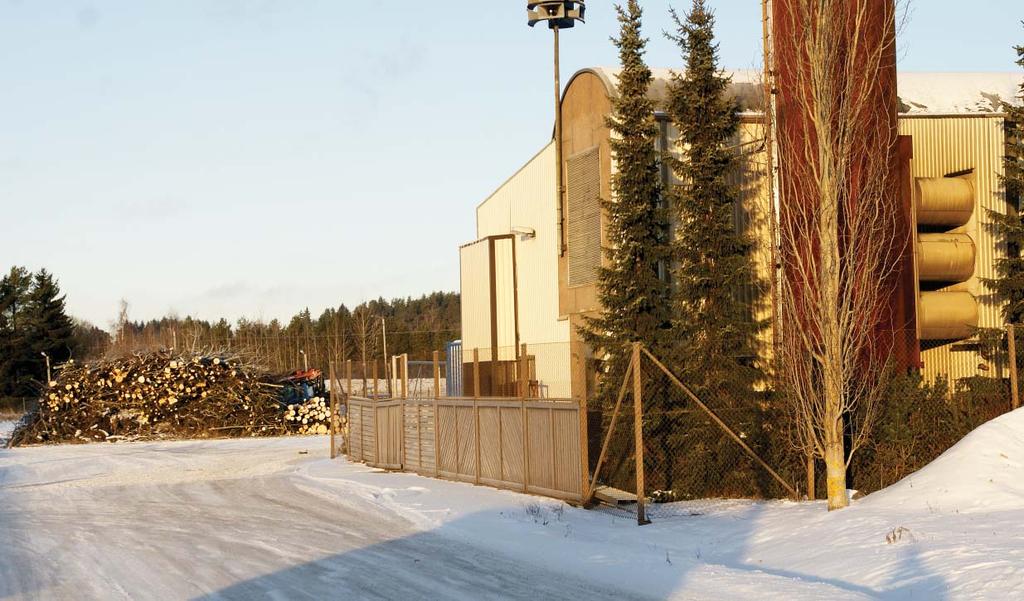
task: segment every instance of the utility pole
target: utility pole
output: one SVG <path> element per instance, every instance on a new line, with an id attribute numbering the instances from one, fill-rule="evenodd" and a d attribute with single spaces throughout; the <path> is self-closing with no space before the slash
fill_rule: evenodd
<path id="1" fill-rule="evenodd" d="M 532 27 L 540 22 L 547 22 L 549 29 L 553 30 L 554 52 L 555 133 L 557 214 L 559 230 L 559 255 L 565 255 L 567 243 L 563 202 L 565 190 L 563 175 L 562 128 L 561 103 L 560 64 L 559 30 L 575 27 L 575 21 L 584 22 L 585 8 L 585 0 L 551 0 L 547 1 L 527 1 L 528 25 Z"/>

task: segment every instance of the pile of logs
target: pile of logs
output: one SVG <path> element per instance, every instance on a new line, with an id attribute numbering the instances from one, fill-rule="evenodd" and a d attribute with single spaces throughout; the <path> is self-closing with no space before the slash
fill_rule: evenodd
<path id="1" fill-rule="evenodd" d="M 320 435 L 329 433 L 329 418 L 330 412 L 327 400 L 320 397 L 315 397 L 300 404 L 289 405 L 284 415 L 285 420 L 296 427 L 299 434 L 316 434 Z"/>
<path id="2" fill-rule="evenodd" d="M 52 442 L 103 441 L 126 439 L 152 439 L 227 436 L 260 436 L 279 435 L 309 427 L 314 421 L 307 416 L 305 425 L 284 419 L 288 411 L 278 402 L 278 388 L 266 383 L 265 374 L 239 357 L 225 354 L 194 354 L 159 351 L 83 364 L 67 362 L 44 390 L 37 410 L 27 415 L 8 442 L 12 446 Z M 327 424 L 327 414 L 319 421 L 322 411 L 310 409 L 307 413 L 315 412 L 319 422 Z"/>

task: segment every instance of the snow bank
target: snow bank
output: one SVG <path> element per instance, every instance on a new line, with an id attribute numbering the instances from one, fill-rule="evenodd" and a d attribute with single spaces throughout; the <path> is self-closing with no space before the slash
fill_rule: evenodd
<path id="1" fill-rule="evenodd" d="M 866 497 L 861 506 L 894 509 L 926 509 L 930 511 L 955 511 L 961 513 L 1024 509 L 1024 408 L 1003 415 L 979 427 L 927 466 L 886 489 Z"/>

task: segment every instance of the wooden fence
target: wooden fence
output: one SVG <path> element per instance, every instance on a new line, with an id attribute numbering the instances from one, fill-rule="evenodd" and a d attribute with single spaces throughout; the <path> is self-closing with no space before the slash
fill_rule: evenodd
<path id="1" fill-rule="evenodd" d="M 588 485 L 585 416 L 578 402 L 569 400 L 473 399 L 424 399 L 374 400 L 352 397 L 347 405 L 349 433 L 348 452 L 350 459 L 385 469 L 411 471 L 422 475 L 500 487 L 582 503 Z"/>

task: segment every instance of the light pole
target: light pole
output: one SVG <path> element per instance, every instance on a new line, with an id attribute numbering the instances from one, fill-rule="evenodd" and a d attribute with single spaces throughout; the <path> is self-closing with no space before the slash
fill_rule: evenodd
<path id="1" fill-rule="evenodd" d="M 559 30 L 574 27 L 576 21 L 584 22 L 585 8 L 585 0 L 550 0 L 546 1 L 527 1 L 528 23 L 531 27 L 540 22 L 546 22 L 553 32 L 554 46 L 555 137 L 556 161 L 556 180 L 557 210 L 559 226 L 559 255 L 563 255 L 566 251 L 565 218 L 563 208 L 564 190 L 562 160 L 562 133 Z"/>
<path id="2" fill-rule="evenodd" d="M 51 364 L 49 356 L 46 352 L 41 352 L 41 354 L 45 359 L 46 363 L 47 381 L 47 386 L 50 386 L 50 382 L 52 382 L 51 369 Z"/>

